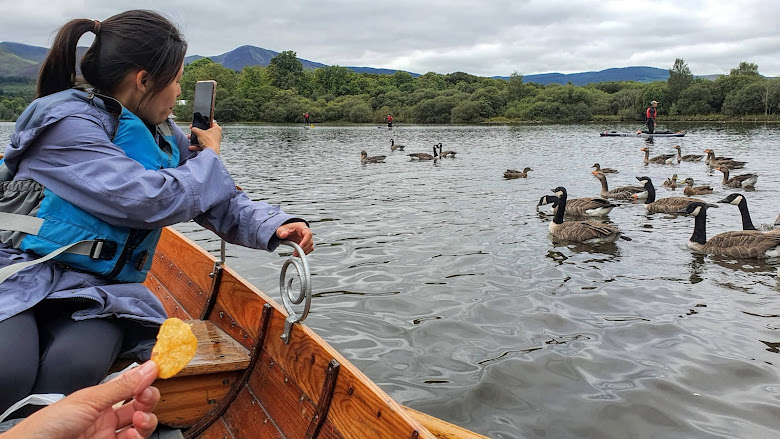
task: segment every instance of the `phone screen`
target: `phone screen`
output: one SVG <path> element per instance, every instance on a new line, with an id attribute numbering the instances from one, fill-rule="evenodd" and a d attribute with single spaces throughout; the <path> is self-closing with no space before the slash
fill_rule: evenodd
<path id="1" fill-rule="evenodd" d="M 214 101 L 216 81 L 198 81 L 195 86 L 193 105 L 193 118 L 192 125 L 203 130 L 210 128 L 213 120 Z M 197 138 L 193 133 L 191 136 L 191 144 L 198 145 Z"/>

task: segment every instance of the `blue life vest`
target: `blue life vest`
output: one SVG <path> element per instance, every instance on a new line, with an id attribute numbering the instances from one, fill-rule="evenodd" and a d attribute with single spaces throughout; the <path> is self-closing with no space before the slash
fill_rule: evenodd
<path id="1" fill-rule="evenodd" d="M 42 187 L 43 197 L 34 216 L 43 220 L 37 234 L 27 234 L 16 247 L 23 251 L 45 256 L 84 240 L 88 251 L 73 252 L 65 251 L 50 258 L 68 266 L 110 278 L 122 282 L 143 282 L 152 263 L 153 255 L 162 229 L 144 230 L 112 225 L 68 202 L 48 189 Z M 128 157 L 140 163 L 148 170 L 156 170 L 178 166 L 180 155 L 176 140 L 170 125 L 158 126 L 158 131 L 170 148 L 169 152 L 159 146 L 145 123 L 123 106 L 112 142 L 123 150 Z M 55 97 L 63 93 L 74 93 L 73 89 L 50 95 L 53 102 L 61 101 L 62 97 Z M 87 98 L 92 99 L 91 93 Z"/>

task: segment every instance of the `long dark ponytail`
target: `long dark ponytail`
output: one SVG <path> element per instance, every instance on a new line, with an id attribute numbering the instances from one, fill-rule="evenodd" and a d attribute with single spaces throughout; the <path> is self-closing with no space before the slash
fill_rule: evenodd
<path id="1" fill-rule="evenodd" d="M 83 19 L 72 20 L 60 28 L 50 51 L 41 68 L 37 85 L 37 97 L 43 97 L 72 87 L 77 84 L 76 71 L 76 46 L 82 35 L 90 31 L 96 34 L 94 42 L 81 60 L 81 71 L 85 81 L 100 92 L 111 95 L 127 74 L 135 69 L 147 71 L 152 81 L 150 91 L 144 98 L 149 98 L 161 91 L 176 78 L 186 53 L 187 44 L 175 25 L 158 13 L 146 10 L 131 10 L 113 16 L 102 22 Z"/>

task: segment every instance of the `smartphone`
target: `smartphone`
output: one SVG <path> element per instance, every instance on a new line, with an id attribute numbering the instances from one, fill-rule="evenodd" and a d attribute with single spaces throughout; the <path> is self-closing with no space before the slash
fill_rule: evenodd
<path id="1" fill-rule="evenodd" d="M 213 122 L 216 85 L 216 81 L 210 80 L 205 81 L 198 81 L 195 86 L 193 105 L 193 111 L 192 126 L 205 130 L 209 129 Z M 192 132 L 191 137 L 191 144 L 198 145 L 198 140 L 196 135 Z"/>

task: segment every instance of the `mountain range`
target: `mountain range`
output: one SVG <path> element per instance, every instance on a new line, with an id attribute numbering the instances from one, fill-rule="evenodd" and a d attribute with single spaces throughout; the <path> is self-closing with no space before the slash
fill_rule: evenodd
<path id="1" fill-rule="evenodd" d="M 581 86 L 589 83 L 611 81 L 633 81 L 642 82 L 665 81 L 669 76 L 668 69 L 642 66 L 611 68 L 606 70 L 566 74 L 560 73 L 551 73 L 524 75 L 522 81 L 543 84 L 565 84 L 570 82 L 575 85 Z M 49 49 L 12 42 L 1 42 L 0 47 L 0 77 L 18 77 L 35 78 L 39 68 Z M 246 66 L 268 66 L 270 62 L 279 52 L 253 46 L 245 45 L 225 53 L 208 57 L 213 61 L 233 70 L 239 71 Z M 391 75 L 398 70 L 367 67 L 345 66 L 347 68 L 358 73 L 385 74 Z M 299 58 L 305 69 L 317 69 L 328 65 Z M 185 58 L 186 64 L 205 57 L 198 55 L 192 55 Z M 80 46 L 76 51 L 79 57 L 88 49 Z M 497 76 L 494 78 L 508 79 L 508 76 Z M 408 72 L 414 76 L 419 76 L 419 73 Z M 718 75 L 709 75 L 704 77 L 714 78 Z"/>

